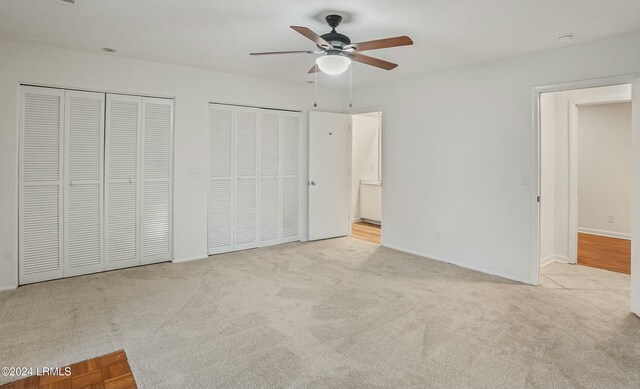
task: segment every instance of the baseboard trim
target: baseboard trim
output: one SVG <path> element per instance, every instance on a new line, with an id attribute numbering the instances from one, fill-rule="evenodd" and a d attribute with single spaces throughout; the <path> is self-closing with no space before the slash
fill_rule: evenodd
<path id="1" fill-rule="evenodd" d="M 18 288 L 18 285 L 14 285 L 16 286 L 8 286 L 0 287 L 0 292 L 14 290 Z"/>
<path id="2" fill-rule="evenodd" d="M 529 285 L 535 285 L 531 280 L 527 280 L 497 272 L 491 271 L 480 267 L 467 265 L 457 261 L 449 259 L 418 252 L 416 251 L 402 248 L 393 245 L 383 244 L 383 246 L 391 249 L 429 259 L 435 260 L 441 262 L 447 263 L 458 266 L 464 268 L 499 277 Z"/>
<path id="3" fill-rule="evenodd" d="M 585 228 L 579 227 L 578 232 L 582 233 L 602 236 L 621 239 L 630 240 L 631 240 L 631 234 L 602 230 Z"/>
<path id="4" fill-rule="evenodd" d="M 540 267 L 543 267 L 550 264 L 551 263 L 556 262 L 569 263 L 569 260 L 567 256 L 556 254 L 552 254 L 548 256 L 540 259 Z"/>
<path id="5" fill-rule="evenodd" d="M 543 267 L 555 261 L 553 253 L 552 255 L 549 255 L 540 259 L 540 266 Z"/>
<path id="6" fill-rule="evenodd" d="M 173 263 L 179 263 L 188 262 L 196 260 L 200 260 L 208 258 L 208 256 L 194 256 L 196 257 L 192 257 L 176 259 L 172 260 Z"/>

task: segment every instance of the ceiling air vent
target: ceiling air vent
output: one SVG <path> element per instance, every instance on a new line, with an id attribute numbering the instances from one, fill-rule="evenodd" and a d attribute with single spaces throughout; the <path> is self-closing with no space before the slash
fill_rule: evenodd
<path id="1" fill-rule="evenodd" d="M 71 4 L 75 4 L 75 0 L 60 0 L 63 2 Z"/>

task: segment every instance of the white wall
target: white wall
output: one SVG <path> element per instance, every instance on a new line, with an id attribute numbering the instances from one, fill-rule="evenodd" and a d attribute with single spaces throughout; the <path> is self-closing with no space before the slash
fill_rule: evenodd
<path id="1" fill-rule="evenodd" d="M 533 217 L 537 204 L 530 185 L 534 173 L 534 139 L 532 125 L 532 87 L 640 72 L 640 33 L 612 39 L 507 59 L 496 62 L 438 72 L 388 83 L 359 88 L 354 91 L 354 110 L 362 111 L 365 107 L 379 107 L 383 112 L 383 128 L 393 128 L 385 132 L 382 149 L 383 217 L 385 224 L 385 245 L 530 283 L 535 279 Z M 441 240 L 436 239 L 436 232 L 441 232 Z"/>
<path id="2" fill-rule="evenodd" d="M 631 197 L 631 102 L 580 106 L 578 110 L 578 177 L 579 182 L 578 213 L 578 223 L 579 231 L 599 233 L 622 237 L 630 237 Z M 613 221 L 608 220 L 609 215 L 614 216 Z"/>
<path id="3" fill-rule="evenodd" d="M 2 185 L 0 192 L 0 290 L 16 287 L 18 281 L 17 180 L 18 163 L 17 146 L 19 98 L 18 100 L 19 83 L 26 83 L 115 92 L 175 97 L 174 228 L 174 260 L 182 260 L 207 257 L 207 179 L 208 105 L 209 101 L 299 110 L 303 110 L 303 142 L 307 142 L 307 112 L 314 102 L 313 85 L 280 82 L 233 75 L 192 68 L 120 58 L 115 56 L 18 43 L 0 40 L 0 181 Z M 320 89 L 319 110 L 343 112 L 347 106 L 344 92 Z M 191 177 L 190 168 L 197 171 L 197 177 Z M 303 222 L 306 227 L 306 212 L 303 212 Z M 301 157 L 306 158 L 306 149 Z M 306 168 L 303 179 L 306 183 Z M 302 233 L 306 238 L 306 228 Z"/>
<path id="4" fill-rule="evenodd" d="M 352 220 L 360 219 L 360 199 L 359 194 L 360 184 L 360 180 L 379 180 L 379 157 L 380 151 L 379 147 L 380 123 L 380 116 L 378 112 L 371 114 L 362 114 L 352 116 L 352 188 L 351 192 L 352 196 L 351 206 L 352 210 Z"/>
<path id="5" fill-rule="evenodd" d="M 543 93 L 540 97 L 540 193 L 541 200 L 540 205 L 540 251 L 541 265 L 548 263 L 555 259 L 554 255 L 555 233 L 555 142 L 556 133 L 555 93 Z"/>

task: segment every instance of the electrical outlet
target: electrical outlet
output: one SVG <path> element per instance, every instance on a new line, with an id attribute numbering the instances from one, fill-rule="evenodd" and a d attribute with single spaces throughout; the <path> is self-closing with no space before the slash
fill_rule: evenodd
<path id="1" fill-rule="evenodd" d="M 608 216 L 608 223 L 613 223 L 615 222 L 615 218 L 614 215 L 610 214 Z"/>
<path id="2" fill-rule="evenodd" d="M 441 241 L 442 240 L 441 237 L 441 232 L 439 231 L 437 231 L 435 237 L 437 241 Z"/>

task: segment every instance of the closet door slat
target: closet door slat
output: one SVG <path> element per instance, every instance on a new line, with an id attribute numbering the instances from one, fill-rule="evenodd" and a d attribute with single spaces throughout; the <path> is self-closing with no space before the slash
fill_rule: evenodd
<path id="1" fill-rule="evenodd" d="M 103 164 L 104 114 L 105 94 L 99 93 L 72 91 L 65 91 L 65 177 L 64 236 L 64 276 L 72 276 L 100 271 L 104 270 L 103 253 Z"/>
<path id="2" fill-rule="evenodd" d="M 209 115 L 210 122 L 209 135 L 209 184 L 208 207 L 208 254 L 212 254 L 233 251 L 233 205 L 234 201 L 233 190 L 234 181 L 233 162 L 233 119 L 234 111 L 233 107 L 211 104 Z"/>
<path id="3" fill-rule="evenodd" d="M 172 152 L 173 122 L 173 100 L 157 98 L 143 98 L 143 111 L 142 120 L 143 124 L 142 149 L 143 156 L 142 161 L 143 182 L 142 189 L 142 263 L 152 263 L 172 260 Z"/>
<path id="4" fill-rule="evenodd" d="M 260 118 L 260 164 L 259 168 L 260 174 L 260 242 L 262 246 L 278 243 L 281 235 L 280 228 L 280 187 L 281 183 L 280 166 L 280 137 L 281 115 L 274 111 L 261 111 Z"/>
<path id="5" fill-rule="evenodd" d="M 235 123 L 235 206 L 235 218 L 234 222 L 235 232 L 235 242 L 234 249 L 239 250 L 258 247 L 258 211 L 258 113 L 258 109 L 242 108 L 236 108 Z"/>
<path id="6" fill-rule="evenodd" d="M 64 91 L 53 89 L 21 86 L 20 142 L 19 195 L 19 283 L 24 284 L 63 277 L 63 177 Z"/>
<path id="7" fill-rule="evenodd" d="M 108 94 L 106 98 L 105 175 L 105 269 L 113 269 L 140 265 L 140 210 L 139 189 L 141 173 L 140 168 L 140 145 L 142 113 L 142 97 Z"/>
<path id="8" fill-rule="evenodd" d="M 282 170 L 283 174 L 282 183 L 282 238 L 283 242 L 296 241 L 300 239 L 300 198 L 301 194 L 300 167 L 300 114 L 283 113 L 282 138 L 282 153 L 283 157 Z"/>

